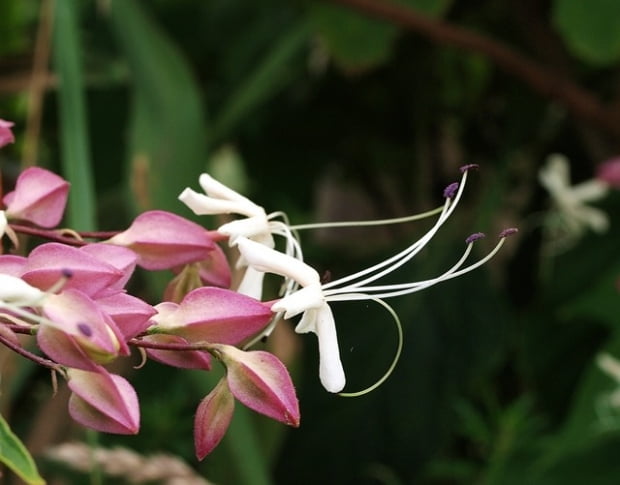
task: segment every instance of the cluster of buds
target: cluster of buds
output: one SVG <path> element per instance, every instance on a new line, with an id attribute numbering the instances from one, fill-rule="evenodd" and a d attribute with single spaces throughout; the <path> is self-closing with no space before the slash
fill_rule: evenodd
<path id="1" fill-rule="evenodd" d="M 409 262 L 424 248 L 454 212 L 463 192 L 468 174 L 476 165 L 462 167 L 461 181 L 449 185 L 444 192 L 444 203 L 436 209 L 419 215 L 394 220 L 324 224 L 319 226 L 372 225 L 435 218 L 431 228 L 418 240 L 388 259 L 354 274 L 323 283 L 317 271 L 304 261 L 297 232 L 320 225 L 293 226 L 282 212 L 268 213 L 260 206 L 204 173 L 199 179 L 204 194 L 186 188 L 178 198 L 197 214 L 232 214 L 240 217 L 212 231 L 167 211 L 150 211 L 140 214 L 125 231 L 113 233 L 86 233 L 56 228 L 62 219 L 70 185 L 62 178 L 39 167 L 23 170 L 12 192 L 3 197 L 4 210 L 0 211 L 0 232 L 12 250 L 0 256 L 0 343 L 64 377 L 71 392 L 68 411 L 77 422 L 99 431 L 134 435 L 140 428 L 139 399 L 129 380 L 108 370 L 109 364 L 138 348 L 144 356 L 170 366 L 209 371 L 214 360 L 225 366 L 226 374 L 197 407 L 194 436 L 197 459 L 203 459 L 222 439 L 232 418 L 235 401 L 273 419 L 295 427 L 300 423 L 299 405 L 291 377 L 283 363 L 271 353 L 251 348 L 282 320 L 301 316 L 294 330 L 299 333 L 313 332 L 319 340 L 319 379 L 327 391 L 344 395 L 345 373 L 340 357 L 337 328 L 330 302 L 346 300 L 375 300 L 389 308 L 383 299 L 410 294 L 469 272 L 488 261 L 516 229 L 503 230 L 494 249 L 480 260 L 468 263 L 473 244 L 484 235 L 477 233 L 467 238 L 464 255 L 444 273 L 428 280 L 387 285 L 375 282 Z M 126 286 L 137 266 L 149 271 L 170 270 L 174 274 L 160 302 L 147 302 L 129 293 Z M 283 277 L 282 292 L 276 299 L 263 300 L 263 277 L 267 272 Z M 231 288 L 231 269 L 221 242 L 239 253 L 235 267 L 244 274 L 239 284 Z M 18 252 L 19 234 L 36 235 L 47 240 L 23 256 Z M 0 120 L 0 146 L 13 141 L 10 123 Z M 34 335 L 39 352 L 30 352 L 18 334 Z"/>

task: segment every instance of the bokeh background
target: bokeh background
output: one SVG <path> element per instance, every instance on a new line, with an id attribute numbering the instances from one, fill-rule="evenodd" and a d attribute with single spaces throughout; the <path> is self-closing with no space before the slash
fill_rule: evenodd
<path id="1" fill-rule="evenodd" d="M 479 163 L 455 216 L 417 259 L 392 278 L 396 283 L 433 277 L 458 259 L 468 235 L 481 230 L 489 235 L 474 248 L 478 258 L 490 251 L 501 228 L 520 228 L 490 265 L 428 290 L 391 301 L 404 324 L 405 348 L 395 372 L 381 388 L 363 397 L 347 399 L 325 393 L 318 380 L 316 341 L 310 336 L 297 336 L 285 325 L 265 345 L 289 364 L 301 400 L 302 426 L 292 430 L 237 407 L 232 429 L 216 452 L 199 464 L 193 455 L 192 428 L 195 407 L 214 383 L 213 376 L 167 368 L 152 362 L 134 371 L 138 356 L 124 369 L 141 397 L 142 429 L 137 437 L 86 434 L 67 418 L 65 391 L 52 396 L 49 374 L 3 351 L 0 405 L 4 416 L 33 453 L 50 483 L 123 483 L 96 470 L 86 475 L 46 458 L 47 449 L 75 439 L 104 447 L 123 446 L 144 455 L 166 452 L 183 459 L 202 476 L 218 484 L 620 484 L 620 410 L 613 394 L 620 384 L 595 364 L 601 351 L 620 357 L 620 195 L 613 191 L 596 203 L 610 218 L 610 230 L 599 235 L 587 230 L 567 241 L 553 229 L 557 219 L 548 193 L 539 185 L 538 172 L 552 152 L 568 156 L 574 183 L 593 178 L 598 164 L 618 154 L 620 146 L 620 2 L 605 0 L 402 0 L 264 1 L 222 0 L 3 0 L 0 4 L 0 117 L 15 121 L 16 143 L 0 153 L 5 190 L 23 166 L 35 164 L 55 170 L 73 183 L 66 225 L 79 229 L 123 229 L 139 211 L 153 208 L 171 210 L 215 228 L 218 221 L 195 217 L 175 198 L 185 186 L 198 189 L 197 176 L 206 170 L 271 211 L 284 210 L 295 223 L 404 216 L 440 205 L 443 187 L 459 178 L 459 165 Z M 429 224 L 422 222 L 368 229 L 304 231 L 306 261 L 335 278 L 356 271 L 409 245 Z M 341 348 L 351 390 L 368 386 L 382 374 L 394 355 L 397 334 L 389 316 L 377 306 L 349 303 L 335 306 Z M 156 303 L 167 274 L 136 279 L 133 290 Z"/>

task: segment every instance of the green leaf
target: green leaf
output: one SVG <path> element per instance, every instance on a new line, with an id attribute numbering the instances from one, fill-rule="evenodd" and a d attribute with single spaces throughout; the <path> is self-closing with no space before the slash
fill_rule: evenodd
<path id="1" fill-rule="evenodd" d="M 307 24 L 296 24 L 276 40 L 273 47 L 257 64 L 254 70 L 237 89 L 226 103 L 222 112 L 214 125 L 212 139 L 216 141 L 224 137 L 258 105 L 279 91 L 291 77 L 291 72 L 288 68 L 292 59 L 298 54 L 305 45 L 309 35 Z"/>
<path id="2" fill-rule="evenodd" d="M 26 484 L 34 485 L 45 484 L 45 480 L 39 475 L 36 466 L 32 457 L 18 437 L 13 433 L 4 418 L 0 414 L 0 461 L 3 463 L 21 478 Z"/>
<path id="3" fill-rule="evenodd" d="M 133 80 L 132 121 L 130 129 L 130 181 L 133 202 L 138 210 L 152 208 L 176 210 L 182 207 L 176 197 L 184 187 L 196 184 L 197 176 L 204 170 L 207 158 L 208 127 L 199 87 L 183 55 L 160 27 L 145 11 L 139 1 L 113 0 L 110 4 L 110 18 L 114 33 L 126 58 Z"/>
<path id="4" fill-rule="evenodd" d="M 360 71 L 379 66 L 388 60 L 390 56 L 392 45 L 398 33 L 398 29 L 394 26 L 382 21 L 377 21 L 342 7 L 328 4 L 316 3 L 311 6 L 308 13 L 311 22 L 317 30 L 335 62 L 340 65 L 343 69 L 351 71 Z"/>
<path id="5" fill-rule="evenodd" d="M 310 6 L 309 14 L 310 20 L 318 31 L 326 46 L 336 62 L 345 70 L 358 71 L 370 69 L 381 65 L 389 60 L 394 42 L 399 32 L 397 27 L 383 20 L 376 20 L 347 8 L 339 6 L 320 3 L 316 3 Z M 401 0 L 399 3 L 429 17 L 437 17 L 443 15 L 453 0 Z"/>
<path id="6" fill-rule="evenodd" d="M 609 64 L 620 59 L 620 3 L 616 0 L 556 0 L 553 5 L 553 23 L 563 37 L 567 45 L 574 55 L 585 61 L 595 64 L 602 65 Z"/>

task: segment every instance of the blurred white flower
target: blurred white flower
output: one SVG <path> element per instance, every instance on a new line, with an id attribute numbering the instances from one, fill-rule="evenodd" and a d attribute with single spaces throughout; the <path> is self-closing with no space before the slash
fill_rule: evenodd
<path id="1" fill-rule="evenodd" d="M 608 185 L 597 179 L 590 179 L 575 185 L 571 185 L 569 160 L 564 156 L 559 154 L 551 154 L 545 164 L 539 171 L 538 178 L 542 186 L 549 192 L 552 202 L 552 207 L 547 216 L 546 227 L 552 240 L 560 247 L 566 247 L 573 243 L 589 229 L 598 233 L 604 233 L 609 228 L 609 220 L 605 211 L 587 204 L 601 199 L 608 193 Z"/>

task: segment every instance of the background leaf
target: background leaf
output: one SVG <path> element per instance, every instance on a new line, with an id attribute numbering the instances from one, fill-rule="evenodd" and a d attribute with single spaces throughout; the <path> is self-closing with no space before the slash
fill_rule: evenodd
<path id="1" fill-rule="evenodd" d="M 11 430 L 4 417 L 0 415 L 0 461 L 13 471 L 25 482 L 30 485 L 43 485 L 45 482 L 38 472 L 36 466 L 32 457 L 23 444 Z"/>
<path id="2" fill-rule="evenodd" d="M 602 65 L 609 65 L 620 58 L 620 3 L 614 0 L 593 0 L 586 2 L 579 0 L 554 0 L 553 5 L 553 21 L 558 30 L 573 53 L 581 59 L 590 63 Z"/>

